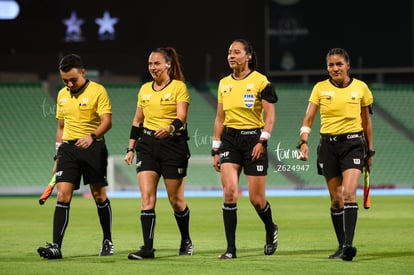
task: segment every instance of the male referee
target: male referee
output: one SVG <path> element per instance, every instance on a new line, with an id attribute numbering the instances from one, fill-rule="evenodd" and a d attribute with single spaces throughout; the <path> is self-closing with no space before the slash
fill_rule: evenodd
<path id="1" fill-rule="evenodd" d="M 108 152 L 103 135 L 112 127 L 112 109 L 109 97 L 105 88 L 101 85 L 84 77 L 86 73 L 81 57 L 75 54 L 70 54 L 63 57 L 59 64 L 60 75 L 65 86 L 58 92 L 56 117 L 58 122 L 56 136 L 56 176 L 57 198 L 53 221 L 53 243 L 46 243 L 46 247 L 39 247 L 37 251 L 41 257 L 48 259 L 62 259 L 61 249 L 65 231 L 68 226 L 70 205 L 74 190 L 80 189 L 80 182 L 82 176 L 84 185 L 88 185 L 96 204 L 99 218 L 103 233 L 102 247 L 99 256 L 112 256 L 114 250 L 111 233 L 112 221 L 112 214 L 111 205 L 106 193 L 107 179 L 107 164 Z"/>

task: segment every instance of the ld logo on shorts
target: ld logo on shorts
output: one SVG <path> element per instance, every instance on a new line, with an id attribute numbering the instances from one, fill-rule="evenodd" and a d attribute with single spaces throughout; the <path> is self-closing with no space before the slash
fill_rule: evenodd
<path id="1" fill-rule="evenodd" d="M 245 106 L 249 107 L 249 108 L 253 106 L 254 102 L 254 95 L 252 94 L 244 94 L 243 98 Z"/>

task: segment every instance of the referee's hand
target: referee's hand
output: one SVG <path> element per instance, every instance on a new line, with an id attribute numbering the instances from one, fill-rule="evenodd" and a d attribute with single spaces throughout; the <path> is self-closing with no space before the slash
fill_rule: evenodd
<path id="1" fill-rule="evenodd" d="M 124 160 L 127 165 L 131 165 L 134 158 L 134 153 L 133 151 L 129 151 L 124 158 Z"/>
<path id="2" fill-rule="evenodd" d="M 217 154 L 213 156 L 213 167 L 217 172 L 221 172 L 220 165 L 220 155 Z"/>
<path id="3" fill-rule="evenodd" d="M 74 145 L 79 148 L 83 149 L 87 149 L 93 142 L 94 141 L 92 137 L 93 136 L 88 135 L 88 136 L 83 137 L 77 140 L 75 144 Z"/>
<path id="4" fill-rule="evenodd" d="M 175 130 L 168 126 L 167 127 L 161 128 L 154 133 L 154 137 L 159 139 L 163 139 L 168 137 L 172 135 L 174 131 Z"/>
<path id="5" fill-rule="evenodd" d="M 308 160 L 308 156 L 309 150 L 308 145 L 304 143 L 305 144 L 302 144 L 298 150 L 299 154 L 299 159 L 303 161 L 307 161 Z"/>
<path id="6" fill-rule="evenodd" d="M 253 147 L 252 154 L 252 159 L 253 161 L 262 159 L 265 153 L 266 149 L 262 144 L 258 143 Z"/>

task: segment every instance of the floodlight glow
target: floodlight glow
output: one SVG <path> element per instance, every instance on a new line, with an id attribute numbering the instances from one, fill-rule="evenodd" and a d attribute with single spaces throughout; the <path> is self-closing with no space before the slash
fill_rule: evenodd
<path id="1" fill-rule="evenodd" d="M 13 0 L 0 0 L 0 20 L 13 20 L 19 15 L 20 9 L 18 3 Z"/>

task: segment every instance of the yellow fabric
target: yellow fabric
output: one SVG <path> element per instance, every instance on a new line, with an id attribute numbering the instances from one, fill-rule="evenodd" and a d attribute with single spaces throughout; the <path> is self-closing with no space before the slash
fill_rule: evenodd
<path id="1" fill-rule="evenodd" d="M 104 114 L 112 114 L 112 109 L 109 97 L 105 88 L 101 85 L 90 80 L 85 88 L 77 93 L 72 95 L 70 91 L 65 87 L 59 91 L 57 99 L 57 104 L 56 119 L 63 119 L 65 124 L 64 126 L 63 137 L 64 140 L 75 140 L 90 134 L 93 133 L 100 124 L 100 116 Z"/>
<path id="2" fill-rule="evenodd" d="M 190 96 L 186 85 L 184 82 L 177 80 L 173 80 L 165 87 L 159 91 L 155 91 L 153 88 L 153 81 L 145 83 L 139 89 L 137 106 L 142 108 L 144 115 L 144 127 L 151 130 L 157 130 L 166 127 L 171 124 L 173 120 L 177 118 L 177 103 L 182 102 L 190 103 Z"/>
<path id="3" fill-rule="evenodd" d="M 262 128 L 264 125 L 263 110 L 261 101 L 259 99 L 259 95 L 270 82 L 268 80 L 266 76 L 256 71 L 253 71 L 245 78 L 241 80 L 235 80 L 230 74 L 220 80 L 218 88 L 218 102 L 223 104 L 223 109 L 225 113 L 225 119 L 223 124 L 228 127 L 239 129 L 247 129 Z"/>
<path id="4" fill-rule="evenodd" d="M 354 78 L 348 87 L 342 88 L 337 87 L 330 82 L 329 79 L 316 83 L 309 98 L 309 102 L 313 103 L 319 106 L 321 119 L 321 127 L 320 132 L 323 134 L 337 135 L 346 133 L 359 132 L 363 130 L 361 116 L 361 107 L 365 107 L 371 105 L 373 102 L 373 97 L 371 92 L 366 83 Z"/>

